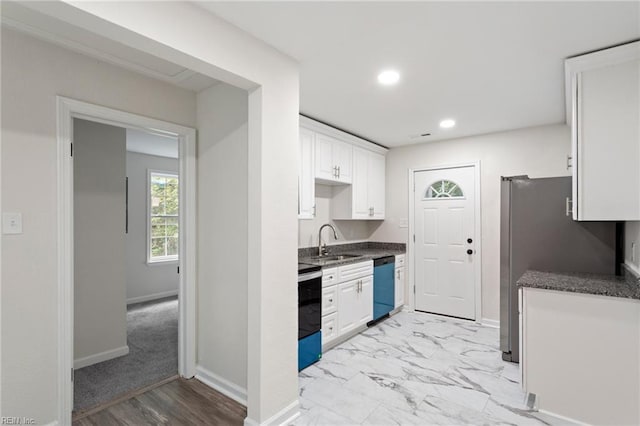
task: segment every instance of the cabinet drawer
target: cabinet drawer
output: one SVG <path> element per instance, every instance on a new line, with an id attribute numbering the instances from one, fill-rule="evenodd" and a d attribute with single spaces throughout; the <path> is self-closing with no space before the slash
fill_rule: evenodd
<path id="1" fill-rule="evenodd" d="M 403 255 L 396 255 L 395 258 L 395 268 L 404 267 L 405 265 L 405 254 L 401 254 Z"/>
<path id="2" fill-rule="evenodd" d="M 337 311 L 337 295 L 338 297 L 337 289 L 337 285 L 327 287 L 322 289 L 322 300 L 321 311 L 323 316 L 333 313 Z"/>
<path id="3" fill-rule="evenodd" d="M 325 345 L 335 340 L 338 336 L 337 312 L 333 313 L 322 317 L 321 332 L 322 344 Z"/>
<path id="4" fill-rule="evenodd" d="M 343 282 L 366 276 L 373 274 L 373 263 L 372 259 L 367 261 L 338 267 L 338 278 L 339 282 Z"/>
<path id="5" fill-rule="evenodd" d="M 338 280 L 338 270 L 335 266 L 334 268 L 323 268 L 322 270 L 323 274 L 322 281 L 322 288 L 337 284 Z"/>

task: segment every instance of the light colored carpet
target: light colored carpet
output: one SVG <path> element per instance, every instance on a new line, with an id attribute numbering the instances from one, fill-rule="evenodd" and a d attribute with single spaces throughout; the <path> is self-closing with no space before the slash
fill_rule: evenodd
<path id="1" fill-rule="evenodd" d="M 74 389 L 74 410 L 83 410 L 107 402 L 124 393 L 152 384 L 177 373 L 178 357 L 178 299 L 173 297 L 129 306 L 127 314 L 127 339 L 130 352 L 127 356 L 117 358 L 80 369 L 75 372 Z"/>

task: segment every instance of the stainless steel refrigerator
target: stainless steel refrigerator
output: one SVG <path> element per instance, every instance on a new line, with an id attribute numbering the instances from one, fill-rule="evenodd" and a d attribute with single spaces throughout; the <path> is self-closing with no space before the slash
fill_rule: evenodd
<path id="1" fill-rule="evenodd" d="M 581 272 L 614 274 L 616 259 L 616 222 L 579 222 L 572 220 L 567 201 L 571 196 L 572 185 L 570 177 L 565 177 L 530 179 L 526 176 L 502 177 L 501 188 L 501 260 L 500 279 L 500 343 L 503 360 L 519 362 L 519 326 L 517 281 L 527 269 L 557 272 Z"/>

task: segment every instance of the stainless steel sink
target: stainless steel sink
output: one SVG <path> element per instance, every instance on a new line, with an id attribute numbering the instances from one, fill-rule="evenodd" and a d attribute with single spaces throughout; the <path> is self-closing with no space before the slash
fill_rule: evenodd
<path id="1" fill-rule="evenodd" d="M 332 255 L 318 256 L 314 256 L 309 259 L 311 259 L 315 261 L 325 262 L 338 261 L 355 258 L 359 257 L 363 257 L 360 255 L 344 254 L 342 255 Z"/>

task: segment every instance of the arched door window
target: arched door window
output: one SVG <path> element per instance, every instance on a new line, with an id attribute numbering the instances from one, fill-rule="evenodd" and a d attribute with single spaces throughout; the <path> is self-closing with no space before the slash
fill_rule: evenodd
<path id="1" fill-rule="evenodd" d="M 438 198 L 461 198 L 465 196 L 462 190 L 456 183 L 449 180 L 440 180 L 430 185 L 425 194 L 425 198 L 429 199 Z"/>

